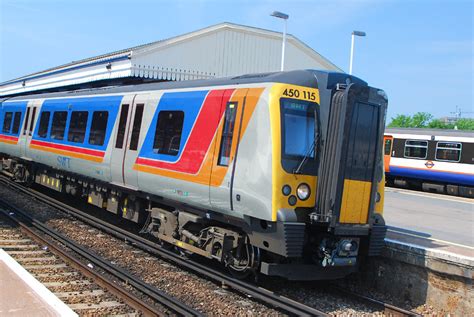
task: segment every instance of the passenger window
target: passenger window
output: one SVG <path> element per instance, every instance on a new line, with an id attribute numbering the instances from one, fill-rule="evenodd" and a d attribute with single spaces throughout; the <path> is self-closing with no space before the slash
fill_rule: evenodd
<path id="1" fill-rule="evenodd" d="M 10 133 L 11 129 L 12 120 L 13 114 L 13 112 L 6 112 L 4 118 L 3 126 L 2 131 L 4 133 Z"/>
<path id="2" fill-rule="evenodd" d="M 436 153 L 436 160 L 445 161 L 455 162 L 459 162 L 461 157 L 462 146 L 461 143 L 447 142 L 437 142 Z"/>
<path id="3" fill-rule="evenodd" d="M 48 129 L 49 125 L 50 113 L 49 111 L 45 111 L 41 113 L 40 119 L 40 123 L 38 131 L 38 136 L 42 138 L 46 138 L 47 137 Z"/>
<path id="4" fill-rule="evenodd" d="M 157 154 L 164 154 L 176 156 L 179 152 L 180 148 L 180 143 L 183 126 L 184 116 L 184 111 L 159 111 L 158 121 L 156 127 L 154 140 L 153 145 L 153 152 Z"/>
<path id="5" fill-rule="evenodd" d="M 139 103 L 136 107 L 135 116 L 133 124 L 133 126 L 130 144 L 129 150 L 137 150 L 141 125 L 143 113 L 144 105 Z"/>
<path id="6" fill-rule="evenodd" d="M 92 121 L 89 139 L 89 144 L 94 145 L 103 145 L 104 143 L 106 132 L 108 116 L 108 112 L 106 111 L 94 111 Z"/>
<path id="7" fill-rule="evenodd" d="M 23 131 L 23 135 L 26 135 L 26 133 L 28 126 L 28 121 L 30 113 L 30 108 L 27 108 L 26 117 L 24 123 Z"/>
<path id="8" fill-rule="evenodd" d="M 392 140 L 390 139 L 386 139 L 385 142 L 384 151 L 384 155 L 391 155 L 391 148 Z"/>
<path id="9" fill-rule="evenodd" d="M 237 103 L 229 102 L 226 107 L 224 124 L 222 133 L 221 144 L 219 154 L 218 165 L 225 166 L 229 165 L 231 149 L 235 123 L 235 121 L 237 110 Z"/>
<path id="10" fill-rule="evenodd" d="M 54 112 L 53 117 L 51 132 L 51 138 L 54 139 L 59 140 L 63 140 L 66 126 L 67 116 L 68 115 L 67 111 L 61 111 L 57 112 Z"/>
<path id="11" fill-rule="evenodd" d="M 126 125 L 128 116 L 129 106 L 128 104 L 123 104 L 121 110 L 118 129 L 117 134 L 115 147 L 120 149 L 123 148 L 123 144 L 124 140 Z"/>
<path id="12" fill-rule="evenodd" d="M 407 140 L 405 144 L 404 156 L 407 158 L 425 159 L 427 155 L 428 142 L 427 141 L 419 140 Z"/>
<path id="13" fill-rule="evenodd" d="M 34 124 L 36 117 L 36 109 L 38 108 L 34 107 L 33 109 L 31 121 L 30 123 L 29 134 L 31 137 L 32 132 L 34 129 Z"/>
<path id="14" fill-rule="evenodd" d="M 68 136 L 68 141 L 78 143 L 83 143 L 84 141 L 86 131 L 88 115 L 88 111 L 73 111 L 71 115 L 70 123 L 69 127 Z"/>
<path id="15" fill-rule="evenodd" d="M 15 112 L 13 123 L 12 133 L 16 135 L 17 134 L 18 134 L 20 127 L 21 116 L 21 112 Z"/>

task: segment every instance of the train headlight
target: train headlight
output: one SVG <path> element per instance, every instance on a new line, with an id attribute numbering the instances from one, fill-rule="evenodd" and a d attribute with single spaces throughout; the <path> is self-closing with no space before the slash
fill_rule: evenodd
<path id="1" fill-rule="evenodd" d="M 310 188 L 307 184 L 303 183 L 304 184 L 300 184 L 297 189 L 297 195 L 299 199 L 303 201 L 308 199 L 310 195 Z"/>
<path id="2" fill-rule="evenodd" d="M 282 187 L 282 191 L 283 195 L 287 196 L 291 194 L 291 187 L 289 185 L 285 185 Z"/>
<path id="3" fill-rule="evenodd" d="M 296 196 L 292 195 L 288 198 L 288 201 L 289 205 L 293 206 L 296 205 L 297 201 L 297 200 Z"/>

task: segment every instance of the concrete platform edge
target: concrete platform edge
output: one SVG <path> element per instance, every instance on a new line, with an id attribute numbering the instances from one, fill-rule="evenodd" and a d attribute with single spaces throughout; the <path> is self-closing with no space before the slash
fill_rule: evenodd
<path id="1" fill-rule="evenodd" d="M 43 300 L 53 309 L 61 316 L 73 316 L 77 317 L 78 315 L 55 295 L 35 278 L 18 263 L 7 253 L 2 249 L 0 249 L 0 260 L 2 261 L 38 295 Z"/>
<path id="2" fill-rule="evenodd" d="M 442 250 L 435 249 L 398 241 L 386 238 L 385 241 L 386 246 L 382 253 L 382 257 L 393 259 L 417 266 L 429 269 L 439 273 L 452 275 L 470 279 L 472 279 L 474 271 L 474 258 L 469 257 Z"/>

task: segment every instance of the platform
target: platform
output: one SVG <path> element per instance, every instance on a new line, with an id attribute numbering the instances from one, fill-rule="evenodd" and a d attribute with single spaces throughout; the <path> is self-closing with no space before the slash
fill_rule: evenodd
<path id="1" fill-rule="evenodd" d="M 74 312 L 65 304 L 43 285 L 38 281 L 2 249 L 0 249 L 0 316 L 79 316 Z"/>

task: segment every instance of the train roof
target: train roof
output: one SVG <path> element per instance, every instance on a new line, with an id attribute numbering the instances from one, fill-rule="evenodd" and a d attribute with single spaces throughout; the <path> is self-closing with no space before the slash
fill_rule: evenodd
<path id="1" fill-rule="evenodd" d="M 326 82 L 325 88 L 333 83 L 349 81 L 367 86 L 367 83 L 356 77 L 344 73 L 319 70 L 296 70 L 294 71 L 250 74 L 216 79 L 207 79 L 172 82 L 147 83 L 132 85 L 84 89 L 70 91 L 23 95 L 10 98 L 6 98 L 0 99 L 0 102 L 9 101 L 15 101 L 29 99 L 85 96 L 101 94 L 114 94 L 135 92 L 159 90 L 169 89 L 190 88 L 213 86 L 236 85 L 258 83 L 271 83 L 271 82 L 292 84 L 318 88 L 318 81 Z"/>
<path id="2" fill-rule="evenodd" d="M 470 138 L 474 137 L 474 130 L 464 130 L 442 129 L 436 129 L 414 128 L 385 128 L 385 134 L 400 134 L 421 135 L 436 136 L 459 137 L 470 137 Z"/>

